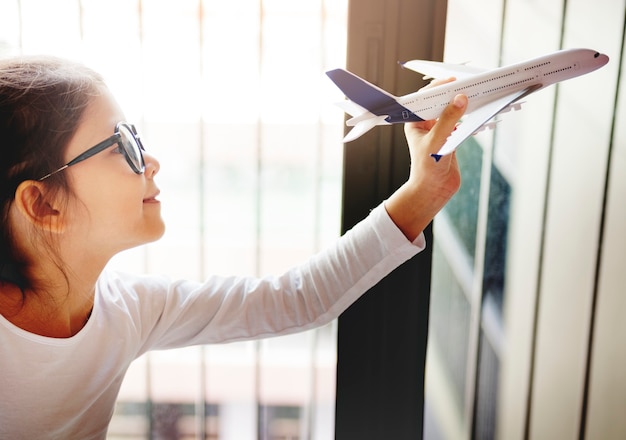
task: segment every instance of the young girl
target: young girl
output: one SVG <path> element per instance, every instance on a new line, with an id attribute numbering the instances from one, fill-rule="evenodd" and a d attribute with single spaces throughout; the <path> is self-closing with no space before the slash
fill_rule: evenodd
<path id="1" fill-rule="evenodd" d="M 174 281 L 161 277 L 120 274 L 105 270 L 108 261 L 119 251 L 159 239 L 164 231 L 155 179 L 160 163 L 144 149 L 138 133 L 126 118 L 99 75 L 83 66 L 57 59 L 25 58 L 0 60 L 0 438 L 104 439 L 119 388 L 129 364 L 148 350 L 254 339 L 302 331 L 328 323 L 396 267 L 424 248 L 422 231 L 460 186 L 459 171 L 453 154 L 435 162 L 429 155 L 441 147 L 465 109 L 468 100 L 459 94 L 438 120 L 406 125 L 412 160 L 409 180 L 365 219 L 332 246 L 281 276 L 258 279 L 247 277 L 212 277 L 204 282 Z"/>

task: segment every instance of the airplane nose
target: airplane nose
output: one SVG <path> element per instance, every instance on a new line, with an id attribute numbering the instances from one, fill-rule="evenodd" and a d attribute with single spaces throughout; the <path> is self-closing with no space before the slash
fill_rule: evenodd
<path id="1" fill-rule="evenodd" d="M 606 55 L 599 52 L 595 52 L 593 56 L 594 56 L 594 64 L 598 65 L 599 67 L 603 66 L 609 62 L 609 57 Z"/>

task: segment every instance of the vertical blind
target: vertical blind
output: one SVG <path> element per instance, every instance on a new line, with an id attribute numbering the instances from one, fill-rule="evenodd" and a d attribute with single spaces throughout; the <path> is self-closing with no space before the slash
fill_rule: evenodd
<path id="1" fill-rule="evenodd" d="M 213 273 L 222 275 L 279 273 L 329 244 L 339 233 L 343 114 L 331 104 L 342 97 L 324 77 L 323 71 L 345 65 L 347 0 L 223 0 L 3 0 L 0 4 L 0 55 L 49 54 L 79 60 L 101 72 L 126 114 L 126 119 L 138 125 L 147 149 L 161 162 L 158 178 L 167 233 L 159 242 L 124 252 L 111 261 L 112 268 L 128 271 L 166 274 L 174 278 L 201 279 Z M 275 339 L 149 353 L 133 363 L 124 382 L 109 433 L 110 438 L 328 439 L 333 437 L 335 370 L 335 326 L 331 325 L 318 330 Z"/>
<path id="2" fill-rule="evenodd" d="M 542 3 L 519 0 L 496 0 L 483 9 L 462 0 L 448 1 L 445 60 L 485 67 L 511 64 L 562 49 L 589 47 L 610 55 L 610 63 L 598 71 L 529 96 L 520 113 L 503 115 L 495 131 L 482 132 L 467 140 L 456 152 L 463 178 L 461 190 L 436 219 L 426 389 L 426 439 L 624 438 L 625 381 L 623 375 L 626 353 L 619 337 L 623 332 L 623 306 L 624 276 L 624 199 L 626 180 L 611 171 L 624 168 L 623 110 L 626 99 L 620 81 L 624 67 L 626 3 L 622 0 L 598 8 L 586 1 Z M 589 33 L 588 22 L 603 24 Z M 571 237 L 584 237 L 584 246 Z"/>

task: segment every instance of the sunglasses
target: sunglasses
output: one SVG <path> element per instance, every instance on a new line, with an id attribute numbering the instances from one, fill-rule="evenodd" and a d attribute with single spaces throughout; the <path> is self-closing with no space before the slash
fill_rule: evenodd
<path id="1" fill-rule="evenodd" d="M 145 151 L 136 129 L 134 125 L 121 122 L 116 125 L 114 134 L 110 137 L 85 151 L 58 169 L 38 179 L 41 182 L 49 177 L 93 156 L 110 147 L 117 144 L 124 155 L 128 164 L 136 174 L 142 174 L 145 169 L 145 164 L 142 151 Z"/>

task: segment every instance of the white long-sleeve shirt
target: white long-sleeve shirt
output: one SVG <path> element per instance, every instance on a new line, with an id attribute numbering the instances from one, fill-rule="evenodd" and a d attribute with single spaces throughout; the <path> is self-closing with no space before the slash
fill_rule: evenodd
<path id="1" fill-rule="evenodd" d="M 298 332 L 326 324 L 336 318 L 365 292 L 395 268 L 424 248 L 423 235 L 411 244 L 397 228 L 381 205 L 331 247 L 278 277 L 255 278 L 245 277 L 211 277 L 203 283 L 171 280 L 155 276 L 134 276 L 104 271 L 96 285 L 94 306 L 90 319 L 80 332 L 69 338 L 49 338 L 27 332 L 15 326 L 0 315 L 0 439 L 104 439 L 122 380 L 131 362 L 148 350 L 247 340 Z"/>

